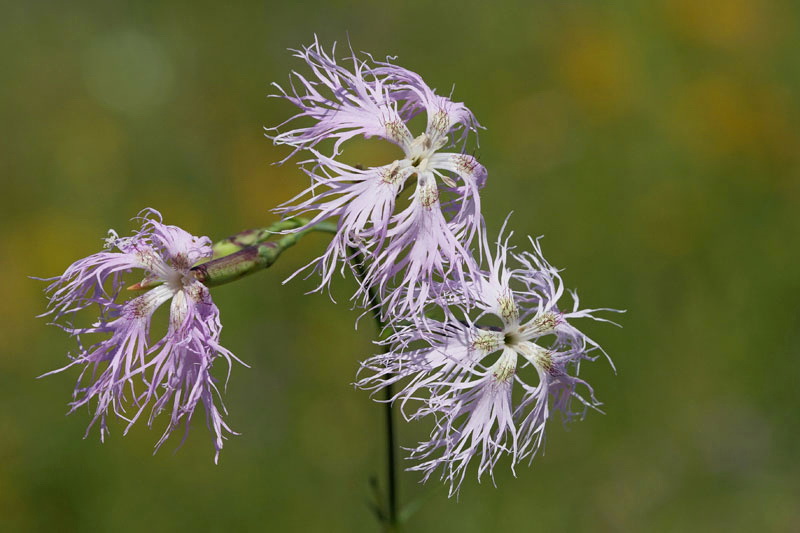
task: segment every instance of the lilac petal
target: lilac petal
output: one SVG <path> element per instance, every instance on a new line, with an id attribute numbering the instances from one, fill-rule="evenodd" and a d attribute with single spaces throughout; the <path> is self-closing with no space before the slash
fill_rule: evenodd
<path id="1" fill-rule="evenodd" d="M 206 411 L 207 423 L 214 434 L 215 460 L 221 450 L 224 433 L 233 433 L 220 415 L 225 411 L 215 405 L 216 386 L 210 372 L 213 362 L 221 357 L 227 361 L 229 373 L 231 360 L 239 360 L 219 343 L 221 328 L 218 309 L 212 302 L 207 288 L 192 276 L 190 269 L 197 261 L 212 256 L 211 241 L 206 237 L 196 237 L 175 226 L 164 225 L 158 212 L 146 209 L 140 217 L 142 228 L 132 236 L 120 238 L 112 231 L 106 245 L 117 250 L 98 253 L 75 262 L 47 288 L 50 300 L 48 315 L 52 315 L 54 323 L 76 338 L 79 348 L 68 365 L 49 374 L 63 371 L 74 366 L 82 367 L 70 407 L 70 412 L 93 402 L 93 417 L 88 430 L 99 421 L 101 441 L 108 432 L 107 418 L 111 413 L 128 422 L 127 431 L 148 407 L 152 410 L 147 424 L 152 425 L 156 415 L 165 410 L 170 410 L 170 421 L 157 449 L 181 422 L 187 427 L 197 404 L 202 402 Z M 153 282 L 153 287 L 146 292 L 121 304 L 116 302 L 122 285 L 121 274 L 141 269 L 144 279 Z M 165 335 L 159 339 L 150 340 L 150 323 L 156 309 L 171 299 L 170 322 Z M 77 312 L 88 308 L 97 303 L 100 317 L 92 327 L 76 327 L 71 321 Z M 106 337 L 87 347 L 82 342 L 83 337 L 98 334 Z"/>

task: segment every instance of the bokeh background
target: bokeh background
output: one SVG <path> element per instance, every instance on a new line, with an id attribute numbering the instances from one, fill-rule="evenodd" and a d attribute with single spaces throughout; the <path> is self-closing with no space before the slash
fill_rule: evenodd
<path id="1" fill-rule="evenodd" d="M 493 486 L 469 476 L 457 502 L 435 481 L 419 486 L 416 473 L 402 474 L 401 501 L 422 501 L 407 531 L 800 531 L 800 399 L 800 252 L 800 81 L 798 4 L 790 0 L 435 2 L 47 2 L 35 0 L 3 4 L 0 20 L 0 196 L 2 305 L 0 311 L 0 529 L 4 531 L 377 531 L 367 507 L 370 475 L 383 472 L 382 408 L 351 386 L 358 361 L 371 353 L 369 320 L 357 330 L 347 300 L 353 280 L 336 281 L 337 306 L 324 295 L 305 295 L 314 281 L 280 282 L 324 247 L 323 237 L 310 237 L 267 272 L 213 291 L 225 324 L 222 341 L 253 368 L 234 367 L 226 397 L 230 424 L 243 434 L 228 441 L 217 467 L 201 415 L 182 449 L 173 441 L 152 457 L 159 432 L 140 426 L 123 438 L 119 424 L 103 446 L 95 430 L 83 441 L 88 412 L 64 417 L 76 371 L 39 380 L 35 377 L 64 363 L 72 341 L 34 315 L 44 310 L 43 284 L 26 276 L 59 274 L 72 260 L 96 252 L 108 228 L 130 232 L 130 218 L 147 205 L 161 210 L 167 222 L 215 239 L 274 220 L 268 210 L 301 190 L 307 181 L 293 164 L 271 165 L 288 154 L 263 137 L 263 126 L 279 124 L 293 112 L 287 103 L 267 98 L 271 81 L 285 82 L 290 69 L 301 67 L 285 49 L 309 43 L 316 32 L 324 43 L 350 40 L 355 49 L 396 56 L 440 91 L 468 104 L 485 127 L 478 154 L 491 173 L 482 201 L 491 232 L 511 210 L 517 236 L 545 234 L 544 251 L 587 305 L 626 308 L 622 328 L 585 325 L 615 358 L 617 375 L 602 361 L 584 368 L 608 414 L 593 413 L 565 430 L 557 421 L 550 425 L 546 453 L 514 478 L 503 464 Z M 424 425 L 400 425 L 400 442 L 410 446 L 426 434 Z M 385 154 L 370 144 L 361 155 L 380 159 Z"/>

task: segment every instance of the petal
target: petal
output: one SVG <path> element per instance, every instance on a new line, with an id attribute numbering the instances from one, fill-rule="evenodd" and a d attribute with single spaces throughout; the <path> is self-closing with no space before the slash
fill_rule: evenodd
<path id="1" fill-rule="evenodd" d="M 325 219 L 338 217 L 338 231 L 329 244 L 325 253 L 302 270 L 311 266 L 320 271 L 322 279 L 319 288 L 327 286 L 340 261 L 348 260 L 352 254 L 351 249 L 368 249 L 374 247 L 380 248 L 386 238 L 389 224 L 394 210 L 396 197 L 411 172 L 395 164 L 365 169 L 358 169 L 335 161 L 320 154 L 320 165 L 317 172 L 309 173 L 316 184 L 276 210 L 287 216 L 299 216 L 311 212 L 315 213 L 307 225 L 297 230 L 301 231 Z M 316 192 L 319 186 L 324 186 L 323 192 Z"/>
<path id="2" fill-rule="evenodd" d="M 379 63 L 380 68 L 376 69 L 379 73 L 394 81 L 399 88 L 398 95 L 404 102 L 400 113 L 413 116 L 424 110 L 427 116 L 427 123 L 426 132 L 433 142 L 437 143 L 454 133 L 459 136 L 459 141 L 465 140 L 467 134 L 471 131 L 475 131 L 480 127 L 471 111 L 464 104 L 436 94 L 434 89 L 430 88 L 418 74 L 407 70 L 398 68 L 387 62 Z"/>
<path id="3" fill-rule="evenodd" d="M 313 44 L 295 52 L 295 56 L 305 61 L 314 74 L 312 79 L 294 72 L 298 85 L 292 84 L 289 91 L 276 85 L 280 92 L 278 96 L 286 99 L 302 110 L 284 124 L 305 117 L 313 119 L 315 123 L 308 127 L 300 127 L 272 136 L 275 144 L 287 144 L 298 149 L 311 148 L 321 141 L 327 139 L 335 139 L 334 154 L 340 154 L 342 143 L 356 136 L 380 137 L 404 147 L 412 141 L 412 137 L 398 111 L 395 93 L 402 88 L 388 76 L 378 74 L 368 62 L 359 59 L 353 54 L 347 59 L 353 63 L 351 69 L 339 65 L 334 58 L 335 48 L 330 55 L 323 50 L 316 39 Z"/>

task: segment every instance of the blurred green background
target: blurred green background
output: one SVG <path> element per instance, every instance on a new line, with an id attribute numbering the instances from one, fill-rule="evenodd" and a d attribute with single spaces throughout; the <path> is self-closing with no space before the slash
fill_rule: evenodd
<path id="1" fill-rule="evenodd" d="M 515 2 L 235 2 L 4 2 L 0 19 L 0 150 L 3 304 L 0 308 L 0 528 L 4 531 L 377 531 L 367 507 L 369 475 L 383 472 L 382 409 L 351 386 L 358 361 L 371 353 L 369 320 L 355 332 L 347 299 L 354 282 L 343 278 L 334 286 L 339 305 L 320 295 L 304 296 L 314 281 L 280 282 L 323 248 L 323 237 L 310 237 L 267 272 L 213 292 L 224 322 L 223 343 L 253 367 L 234 366 L 226 398 L 230 424 L 243 434 L 228 441 L 217 467 L 201 416 L 183 447 L 173 455 L 177 439 L 151 457 L 159 432 L 139 426 L 123 439 L 119 424 L 103 446 L 95 430 L 82 441 L 89 414 L 64 415 L 77 372 L 36 380 L 36 376 L 62 365 L 73 341 L 35 316 L 44 309 L 43 284 L 25 277 L 58 275 L 71 261 L 97 251 L 108 227 L 129 233 L 131 217 L 147 205 L 161 210 L 166 221 L 214 239 L 274 220 L 267 210 L 302 190 L 307 181 L 294 165 L 271 166 L 288 153 L 263 137 L 262 126 L 278 124 L 292 113 L 290 104 L 266 97 L 271 81 L 284 82 L 297 63 L 285 49 L 309 43 L 316 32 L 325 43 L 350 39 L 354 49 L 399 56 L 399 64 L 422 74 L 429 84 L 467 104 L 485 127 L 478 153 L 491 174 L 482 198 L 490 231 L 496 231 L 509 210 L 520 245 L 525 234 L 544 235 L 544 251 L 587 305 L 626 308 L 622 330 L 589 323 L 585 327 L 615 358 L 617 375 L 603 361 L 584 368 L 607 411 L 565 428 L 556 421 L 549 426 L 546 454 L 514 476 L 501 464 L 496 487 L 469 474 L 458 502 L 435 480 L 419 486 L 417 473 L 402 474 L 401 499 L 424 499 L 408 531 L 800 531 L 800 465 L 798 461 L 800 356 L 800 127 L 799 4 L 788 0 L 533 1 Z M 400 425 L 400 442 L 410 446 L 426 434 L 424 425 Z"/>

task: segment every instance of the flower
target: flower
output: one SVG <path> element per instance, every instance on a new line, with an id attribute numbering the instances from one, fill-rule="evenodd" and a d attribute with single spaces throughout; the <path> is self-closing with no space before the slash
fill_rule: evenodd
<path id="1" fill-rule="evenodd" d="M 498 241 L 494 256 L 486 249 L 490 267 L 470 283 L 477 316 L 470 319 L 469 309 L 456 303 L 444 309 L 449 320 L 427 320 L 424 325 L 413 323 L 399 327 L 388 341 L 389 353 L 374 356 L 363 363 L 362 370 L 372 373 L 357 383 L 360 388 L 376 391 L 404 380 L 405 385 L 391 400 L 400 402 L 407 420 L 433 416 L 435 423 L 430 439 L 411 449 L 410 458 L 419 462 L 408 470 L 423 471 L 425 480 L 441 466 L 442 476 L 450 485 L 450 495 L 457 493 L 472 457 L 478 456 L 478 478 L 488 471 L 493 478 L 493 468 L 503 454 L 511 455 L 512 469 L 522 458 L 534 456 L 543 443 L 546 423 L 553 411 L 558 411 L 568 420 L 600 405 L 591 386 L 577 375 L 581 361 L 596 359 L 595 350 L 603 351 L 599 345 L 571 324 L 570 319 L 584 317 L 607 322 L 594 313 L 613 309 L 580 309 L 577 295 L 573 293 L 572 311 L 560 309 L 558 303 L 564 291 L 560 274 L 543 258 L 538 240 L 530 240 L 533 250 L 518 254 L 510 253 L 508 238 Z M 512 270 L 506 265 L 509 254 L 519 265 Z M 408 402 L 420 405 L 410 414 L 405 414 Z M 493 318 L 501 327 L 486 325 Z M 457 319 L 459 309 L 466 319 Z"/>
<path id="2" fill-rule="evenodd" d="M 227 360 L 229 369 L 234 355 L 219 344 L 221 328 L 218 309 L 212 301 L 208 289 L 193 276 L 191 267 L 199 261 L 212 256 L 211 241 L 206 237 L 196 237 L 175 226 L 163 225 L 158 211 L 148 209 L 141 214 L 142 228 L 132 236 L 121 238 L 111 229 L 106 240 L 106 250 L 76 261 L 48 286 L 49 307 L 45 315 L 52 315 L 54 323 L 78 339 L 78 351 L 68 365 L 45 375 L 63 371 L 74 366 L 83 367 L 70 404 L 70 413 L 95 400 L 94 415 L 87 431 L 99 420 L 101 441 L 108 432 L 107 417 L 112 412 L 128 422 L 125 434 L 151 403 L 148 425 L 152 427 L 155 417 L 164 410 L 170 411 L 170 420 L 156 447 L 156 451 L 180 424 L 184 424 L 187 432 L 195 409 L 200 402 L 205 408 L 207 425 L 214 434 L 215 463 L 223 446 L 223 432 L 235 434 L 223 419 L 224 407 L 217 407 L 214 396 L 220 396 L 210 372 L 214 360 L 221 357 Z M 141 269 L 145 277 L 130 289 L 150 288 L 143 294 L 119 304 L 116 300 L 124 284 L 122 274 Z M 167 332 L 156 343 L 150 340 L 150 325 L 155 310 L 171 299 Z M 74 316 L 94 304 L 100 308 L 100 318 L 90 327 L 75 327 Z M 86 336 L 97 338 L 96 334 L 106 337 L 86 347 L 82 341 Z"/>
<path id="3" fill-rule="evenodd" d="M 369 287 L 378 287 L 388 314 L 395 317 L 418 312 L 432 298 L 436 280 L 462 284 L 471 268 L 468 247 L 482 227 L 479 191 L 485 184 L 487 172 L 474 156 L 458 151 L 442 151 L 465 139 L 480 126 L 467 106 L 437 94 L 417 74 L 391 63 L 391 57 L 381 63 L 368 56 L 362 60 L 351 53 L 351 68 L 336 63 L 334 52 L 327 54 L 317 42 L 294 53 L 305 61 L 314 73 L 311 79 L 295 72 L 290 92 L 278 86 L 281 96 L 301 109 L 299 113 L 283 124 L 299 119 L 311 119 L 312 124 L 273 135 L 274 142 L 310 152 L 312 159 L 301 162 L 312 181 L 311 187 L 276 210 L 289 217 L 315 211 L 309 225 L 338 216 L 338 231 L 323 255 L 310 264 L 322 274 L 320 289 L 327 286 L 339 263 L 358 261 L 358 255 L 372 259 L 366 270 L 366 277 L 358 293 L 366 301 Z M 380 138 L 400 146 L 404 156 L 384 165 L 365 168 L 344 163 L 339 159 L 343 143 L 357 136 Z M 407 123 L 423 111 L 427 117 L 426 131 L 414 137 Z M 325 155 L 317 147 L 324 140 L 333 140 L 333 154 Z M 398 199 L 407 188 L 412 188 L 407 207 L 399 208 Z"/>

